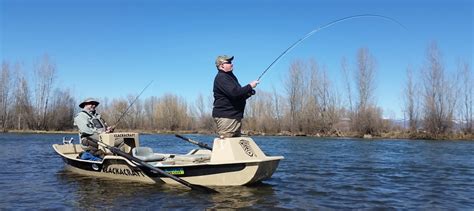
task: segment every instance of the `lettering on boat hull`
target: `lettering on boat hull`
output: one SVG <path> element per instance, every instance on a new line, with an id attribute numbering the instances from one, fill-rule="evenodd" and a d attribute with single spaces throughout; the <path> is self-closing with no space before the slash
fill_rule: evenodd
<path id="1" fill-rule="evenodd" d="M 104 173 L 107 173 L 117 175 L 129 176 L 136 177 L 145 177 L 145 174 L 144 176 L 143 172 L 135 170 L 128 168 L 119 168 L 111 166 L 109 166 L 102 169 L 103 174 Z"/>
<path id="2" fill-rule="evenodd" d="M 250 145 L 249 141 L 243 139 L 239 141 L 240 146 L 242 147 L 246 154 L 250 157 L 257 157 L 252 148 Z"/>

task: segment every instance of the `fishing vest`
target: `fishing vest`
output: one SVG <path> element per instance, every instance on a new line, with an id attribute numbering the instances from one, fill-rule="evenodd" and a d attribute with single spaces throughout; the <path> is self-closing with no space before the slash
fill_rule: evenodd
<path id="1" fill-rule="evenodd" d="M 106 131 L 106 125 L 105 123 L 100 116 L 101 115 L 92 115 L 89 113 L 85 111 L 81 111 L 84 113 L 89 116 L 88 122 L 89 120 L 88 126 L 94 129 L 96 132 L 101 133 Z"/>

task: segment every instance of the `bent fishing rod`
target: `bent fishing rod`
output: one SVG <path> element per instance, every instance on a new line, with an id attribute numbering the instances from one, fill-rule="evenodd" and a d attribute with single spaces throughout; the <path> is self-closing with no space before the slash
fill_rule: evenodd
<path id="1" fill-rule="evenodd" d="M 378 18 L 387 20 L 393 22 L 397 24 L 406 30 L 406 27 L 401 24 L 401 23 L 394 19 L 386 16 L 371 14 L 363 14 L 361 15 L 355 15 L 346 17 L 330 22 L 311 31 L 302 37 L 294 43 L 291 45 L 276 58 L 261 74 L 258 78 L 257 81 L 261 81 L 260 80 L 265 73 L 278 61 L 285 55 L 302 42 L 306 39 L 318 32 L 326 28 L 328 28 L 334 25 L 339 23 L 350 19 L 361 18 Z"/>
<path id="2" fill-rule="evenodd" d="M 143 89 L 139 94 L 126 109 L 118 119 L 112 127 L 113 128 L 115 128 L 122 119 L 126 114 L 128 111 L 138 99 L 142 94 L 153 82 L 153 80 L 149 82 Z"/>

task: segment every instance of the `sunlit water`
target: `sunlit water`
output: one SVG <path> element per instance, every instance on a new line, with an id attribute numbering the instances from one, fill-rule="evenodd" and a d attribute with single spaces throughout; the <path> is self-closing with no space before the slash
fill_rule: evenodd
<path id="1" fill-rule="evenodd" d="M 61 143 L 63 136 L 70 137 L 72 135 L 0 134 L 0 209 L 145 209 L 174 208 L 191 209 L 236 208 L 265 209 L 316 209 L 320 208 L 341 209 L 391 208 L 400 209 L 474 209 L 474 141 L 422 141 L 398 140 L 321 139 L 304 137 L 253 137 L 266 154 L 286 156 L 271 179 L 255 186 L 231 187 L 213 187 L 221 193 L 209 195 L 191 191 L 184 187 L 158 184 L 154 185 L 87 177 L 65 171 L 63 162 L 50 146 L 55 143 Z M 141 135 L 141 144 L 162 152 L 185 153 L 196 147 L 171 135 Z M 211 145 L 212 136 L 188 136 Z"/>

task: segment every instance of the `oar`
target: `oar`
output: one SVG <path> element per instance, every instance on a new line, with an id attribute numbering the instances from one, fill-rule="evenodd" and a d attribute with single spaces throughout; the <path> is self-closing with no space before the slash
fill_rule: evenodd
<path id="1" fill-rule="evenodd" d="M 179 138 L 189 142 L 193 144 L 198 145 L 198 146 L 212 151 L 212 147 L 211 147 L 208 145 L 204 143 L 196 141 L 178 134 L 175 134 L 175 136 Z"/>
<path id="2" fill-rule="evenodd" d="M 193 190 L 197 190 L 206 193 L 219 193 L 219 192 L 213 189 L 204 186 L 193 184 L 190 183 L 180 178 L 170 174 L 145 162 L 124 152 L 119 149 L 115 147 L 110 146 L 100 141 L 98 141 L 91 139 L 94 142 L 101 145 L 108 149 L 112 152 L 129 160 L 134 161 L 147 168 L 164 176 L 174 180 L 177 182 L 182 184 L 192 189 Z"/>

